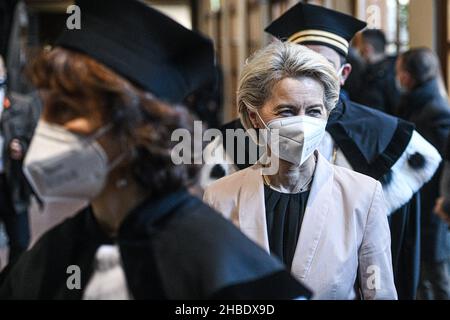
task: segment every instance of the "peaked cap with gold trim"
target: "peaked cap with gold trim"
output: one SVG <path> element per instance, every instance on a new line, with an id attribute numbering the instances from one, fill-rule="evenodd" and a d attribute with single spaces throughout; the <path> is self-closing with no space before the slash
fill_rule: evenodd
<path id="1" fill-rule="evenodd" d="M 281 40 L 304 45 L 310 44 L 323 45 L 327 46 L 335 50 L 341 54 L 347 56 L 351 39 L 359 31 L 365 28 L 367 24 L 351 16 L 319 6 L 302 3 L 300 2 L 287 11 L 279 18 L 271 23 L 265 30 L 267 32 Z"/>

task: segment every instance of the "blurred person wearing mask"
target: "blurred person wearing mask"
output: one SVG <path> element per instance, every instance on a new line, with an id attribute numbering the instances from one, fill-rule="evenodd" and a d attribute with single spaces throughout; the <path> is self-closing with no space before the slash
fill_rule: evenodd
<path id="1" fill-rule="evenodd" d="M 30 234 L 28 218 L 28 210 L 30 203 L 31 190 L 22 171 L 23 162 L 39 118 L 40 110 L 40 103 L 37 95 L 33 94 L 25 96 L 7 90 L 7 74 L 3 64 L 3 60 L 0 55 L 0 113 L 1 117 L 0 126 L 0 148 L 1 152 L 0 159 L 0 222 L 4 223 L 6 232 L 9 240 L 9 263 L 14 263 L 20 255 L 27 249 L 30 238 Z"/>
<path id="2" fill-rule="evenodd" d="M 0 298 L 7 299 L 169 299 L 257 298 L 288 299 L 310 296 L 310 292 L 296 281 L 279 261 L 269 256 L 228 222 L 187 191 L 194 174 L 192 165 L 175 165 L 170 155 L 176 142 L 170 140 L 175 129 L 192 130 L 192 119 L 185 108 L 172 105 L 180 102 L 189 94 L 209 81 L 214 71 L 214 58 L 212 41 L 184 27 L 140 1 L 102 0 L 77 0 L 82 13 L 81 30 L 65 30 L 51 51 L 43 53 L 31 67 L 31 78 L 43 97 L 44 109 L 25 161 L 25 172 L 36 192 L 43 201 L 62 201 L 75 198 L 89 200 L 90 206 L 45 234 L 32 249 L 21 256 L 17 263 L 2 274 L 0 281 Z M 69 266 L 78 266 L 80 277 L 69 286 Z"/>
<path id="3" fill-rule="evenodd" d="M 326 126 L 326 131 L 319 147 L 320 152 L 324 158 L 333 164 L 367 175 L 381 182 L 388 209 L 391 232 L 394 275 L 399 299 L 415 299 L 419 278 L 420 248 L 420 188 L 431 179 L 441 162 L 441 158 L 437 150 L 416 131 L 413 124 L 371 108 L 360 105 L 348 99 L 341 90 L 338 103 L 331 113 Z M 340 79 L 340 85 L 343 86 L 352 70 L 352 66 L 347 61 L 349 43 L 356 33 L 365 27 L 366 23 L 345 14 L 319 6 L 299 2 L 267 27 L 266 32 L 283 41 L 303 45 L 324 56 L 331 62 Z M 228 175 L 251 166 L 251 162 L 241 163 L 238 158 L 244 155 L 246 159 L 256 158 L 249 151 L 254 149 L 251 138 L 242 143 L 236 142 L 236 150 L 227 150 L 229 139 L 226 130 L 243 130 L 243 123 L 238 119 L 221 127 L 223 139 L 215 139 L 205 149 L 205 154 L 213 156 L 202 175 L 207 177 L 205 187 L 218 178 L 219 174 Z M 422 161 L 415 161 L 418 157 Z"/>
<path id="4" fill-rule="evenodd" d="M 396 78 L 395 69 L 396 57 L 391 57 L 386 54 L 386 49 L 387 41 L 383 31 L 376 29 L 366 29 L 361 34 L 360 50 L 362 56 L 366 62 L 366 67 L 361 77 L 361 86 L 358 94 L 354 97 L 354 101 L 380 110 L 389 114 L 394 114 L 396 108 L 399 102 L 400 96 L 400 92 L 396 85 Z"/>
<path id="5" fill-rule="evenodd" d="M 398 299 L 393 277 L 389 227 L 387 217 L 387 211 L 381 185 L 378 181 L 350 170 L 330 164 L 317 150 L 324 134 L 328 118 L 339 97 L 339 80 L 332 65 L 322 56 L 305 47 L 286 42 L 277 41 L 253 55 L 244 67 L 240 78 L 237 96 L 237 104 L 241 120 L 247 130 L 267 130 L 268 137 L 263 139 L 267 147 L 265 154 L 270 160 L 270 164 L 279 163 L 277 173 L 264 173 L 264 165 L 259 163 L 217 181 L 205 190 L 204 200 L 234 223 L 249 237 L 271 254 L 281 259 L 292 273 L 314 291 L 314 299 L 327 300 L 370 299 Z M 378 286 L 369 286 L 372 266 L 377 266 Z"/>
<path id="6" fill-rule="evenodd" d="M 414 123 L 418 132 L 422 135 L 443 155 L 447 138 L 450 132 L 450 109 L 447 97 L 443 95 L 439 81 L 440 73 L 439 61 L 435 54 L 428 48 L 416 48 L 404 53 L 398 58 L 396 66 L 398 83 L 404 92 L 398 108 L 398 114 L 403 118 Z M 447 262 L 450 256 L 450 246 L 447 225 L 433 213 L 436 201 L 439 196 L 439 187 L 442 170 L 442 164 L 430 182 L 425 185 L 422 190 L 421 209 L 422 214 L 421 219 L 422 235 L 421 240 L 422 253 L 420 298 L 429 300 L 430 299 L 448 300 L 450 296 L 450 286 Z"/>

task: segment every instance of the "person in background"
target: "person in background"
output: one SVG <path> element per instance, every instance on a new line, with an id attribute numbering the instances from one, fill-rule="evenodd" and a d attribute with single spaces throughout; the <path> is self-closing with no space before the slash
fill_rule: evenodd
<path id="1" fill-rule="evenodd" d="M 3 60 L 0 56 L 0 136 L 0 222 L 4 223 L 6 232 L 9 240 L 9 263 L 14 263 L 20 255 L 27 249 L 30 237 L 30 233 L 28 219 L 28 210 L 30 203 L 31 190 L 22 171 L 22 165 L 31 141 L 40 113 L 40 102 L 38 97 L 34 94 L 25 96 L 12 92 L 8 92 L 6 82 L 7 75 L 3 64 Z"/>
<path id="2" fill-rule="evenodd" d="M 420 195 L 418 191 L 433 176 L 442 159 L 436 149 L 414 130 L 413 124 L 371 108 L 360 105 L 348 99 L 341 91 L 338 103 L 331 113 L 327 125 L 319 150 L 323 157 L 333 164 L 367 175 L 381 182 L 388 207 L 392 241 L 392 250 L 395 282 L 399 299 L 415 299 L 419 278 L 420 244 Z M 354 35 L 365 27 L 366 23 L 345 14 L 322 7 L 299 2 L 267 27 L 266 32 L 281 40 L 303 45 L 324 56 L 331 62 L 339 76 L 342 87 L 353 69 L 346 59 L 350 42 Z M 242 143 L 235 143 L 235 150 L 226 147 L 232 138 L 223 133 L 223 139 L 215 139 L 205 149 L 205 154 L 210 155 L 213 160 L 202 174 L 209 185 L 221 175 L 227 175 L 255 164 L 239 162 L 239 158 L 257 158 L 248 151 L 255 149 L 250 138 Z M 243 130 L 243 123 L 238 119 L 222 126 L 221 132 Z M 417 157 L 424 161 L 414 161 Z"/>
<path id="3" fill-rule="evenodd" d="M 444 159 L 445 161 L 443 169 L 441 181 L 440 186 L 440 198 L 436 201 L 436 205 L 434 211 L 441 219 L 447 223 L 450 229 L 450 135 L 447 140 Z"/>
<path id="4" fill-rule="evenodd" d="M 439 83 L 440 68 L 438 58 L 429 48 L 416 48 L 402 54 L 398 59 L 396 65 L 398 81 L 404 93 L 397 111 L 399 116 L 414 123 L 417 131 L 427 139 L 440 153 L 444 155 L 445 144 L 450 131 L 450 109 L 447 97 L 442 95 Z M 449 292 L 450 288 L 447 262 L 450 256 L 450 245 L 448 237 L 448 230 L 446 224 L 433 213 L 434 206 L 439 195 L 439 186 L 442 169 L 442 164 L 430 182 L 425 185 L 422 190 L 421 213 L 422 241 L 421 282 L 419 296 L 423 299 L 450 299 Z"/>
<path id="5" fill-rule="evenodd" d="M 52 50 L 42 53 L 30 69 L 31 79 L 42 95 L 44 108 L 24 164 L 25 173 L 38 196 L 45 202 L 68 199 L 84 199 L 90 206 L 49 231 L 11 267 L 0 274 L 0 299 L 41 299 L 86 300 L 119 299 L 123 300 L 164 299 L 188 300 L 203 299 L 282 299 L 308 298 L 312 293 L 293 278 L 280 261 L 270 256 L 199 199 L 192 196 L 187 190 L 195 176 L 192 163 L 176 165 L 172 157 L 172 149 L 179 143 L 170 138 L 176 129 L 193 134 L 193 121 L 185 107 L 177 106 L 186 96 L 210 81 L 214 71 L 214 49 L 210 40 L 184 27 L 141 1 L 105 0 L 77 0 L 77 4 L 83 13 L 83 24 L 80 30 L 65 30 Z"/>
<path id="6" fill-rule="evenodd" d="M 396 84 L 395 66 L 396 58 L 386 55 L 386 47 L 387 41 L 383 31 L 376 29 L 366 29 L 361 34 L 360 49 L 361 55 L 364 59 L 366 63 L 366 67 L 360 78 L 361 83 L 357 94 L 352 97 L 354 101 L 380 110 L 389 114 L 393 114 L 399 102 L 400 96 L 400 92 Z"/>

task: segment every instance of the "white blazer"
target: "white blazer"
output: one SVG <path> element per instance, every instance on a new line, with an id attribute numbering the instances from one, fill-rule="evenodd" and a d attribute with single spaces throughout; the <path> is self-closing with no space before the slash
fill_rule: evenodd
<path id="1" fill-rule="evenodd" d="M 313 291 L 315 299 L 325 300 L 370 299 L 397 299 L 393 277 L 389 227 L 387 219 L 387 210 L 380 183 L 369 177 L 331 164 L 318 153 L 318 160 L 292 266 L 292 273 Z M 205 190 L 204 201 L 235 224 L 246 235 L 270 253 L 265 211 L 264 185 L 260 165 L 256 165 L 236 173 L 218 180 Z"/>

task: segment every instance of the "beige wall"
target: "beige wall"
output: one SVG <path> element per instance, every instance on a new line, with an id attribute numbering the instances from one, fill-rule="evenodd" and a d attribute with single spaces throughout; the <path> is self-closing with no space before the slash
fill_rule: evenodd
<path id="1" fill-rule="evenodd" d="M 410 0 L 410 43 L 411 47 L 425 46 L 436 50 L 436 39 L 434 11 L 434 0 Z"/>
<path id="2" fill-rule="evenodd" d="M 353 2 L 349 0 L 333 0 L 331 1 L 332 5 L 332 8 L 338 11 L 348 14 L 352 15 L 353 13 Z"/>

